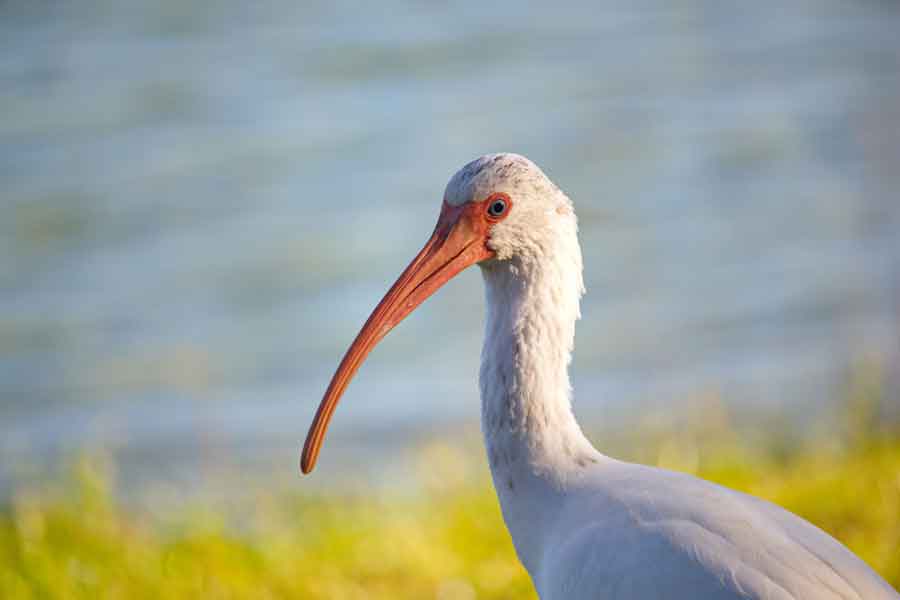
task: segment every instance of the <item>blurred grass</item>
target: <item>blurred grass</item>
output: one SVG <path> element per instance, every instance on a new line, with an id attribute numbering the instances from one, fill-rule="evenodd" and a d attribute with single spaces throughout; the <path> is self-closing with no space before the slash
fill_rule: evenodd
<path id="1" fill-rule="evenodd" d="M 418 483 L 408 489 L 322 495 L 281 492 L 253 496 L 238 518 L 229 511 L 200 504 L 169 508 L 165 516 L 121 503 L 114 491 L 113 469 L 101 459 L 82 459 L 71 471 L 70 481 L 53 489 L 19 491 L 0 513 L 0 598 L 297 598 L 350 599 L 425 598 L 450 599 L 535 598 L 528 577 L 515 558 L 481 455 L 436 440 L 422 450 Z M 774 501 L 831 532 L 896 586 L 900 586 L 900 430 L 881 421 L 877 404 L 859 398 L 872 396 L 869 389 L 847 401 L 839 424 L 801 441 L 783 432 L 767 434 L 765 440 L 738 435 L 730 428 L 726 411 L 700 407 L 705 416 L 696 427 L 644 427 L 630 434 L 636 441 L 631 457 L 686 471 Z"/>

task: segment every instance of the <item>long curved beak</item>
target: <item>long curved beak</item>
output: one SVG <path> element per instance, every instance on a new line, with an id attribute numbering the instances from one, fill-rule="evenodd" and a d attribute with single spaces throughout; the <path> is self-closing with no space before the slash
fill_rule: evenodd
<path id="1" fill-rule="evenodd" d="M 454 207 L 444 203 L 441 214 L 433 234 L 424 247 L 400 276 L 374 310 L 346 353 L 333 377 L 319 406 L 306 438 L 300 464 L 301 471 L 305 474 L 311 472 L 318 458 L 331 417 L 345 389 L 367 356 L 382 338 L 423 302 L 453 277 L 469 266 L 491 257 L 494 253 L 486 247 L 487 235 L 486 223 L 476 213 L 465 205 Z"/>

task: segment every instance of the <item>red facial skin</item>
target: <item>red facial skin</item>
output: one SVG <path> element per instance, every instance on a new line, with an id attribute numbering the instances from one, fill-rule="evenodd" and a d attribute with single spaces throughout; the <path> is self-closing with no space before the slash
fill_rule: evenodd
<path id="1" fill-rule="evenodd" d="M 343 358 L 327 389 L 308 432 L 301 457 L 300 468 L 304 474 L 311 472 L 317 461 L 331 417 L 345 389 L 369 353 L 386 334 L 436 291 L 465 268 L 493 257 L 494 253 L 487 245 L 492 225 L 506 218 L 513 206 L 508 194 L 496 193 L 481 201 L 452 206 L 444 202 L 438 222 L 432 236 L 376 307 Z M 488 213 L 489 206 L 498 199 L 506 201 L 506 209 L 501 216 L 493 216 Z"/>

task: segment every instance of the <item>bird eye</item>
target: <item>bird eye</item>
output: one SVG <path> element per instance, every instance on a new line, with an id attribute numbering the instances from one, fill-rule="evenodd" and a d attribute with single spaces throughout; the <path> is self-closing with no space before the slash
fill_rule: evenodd
<path id="1" fill-rule="evenodd" d="M 498 198 L 493 200 L 489 203 L 487 211 L 490 216 L 495 218 L 502 216 L 506 212 L 507 208 L 507 204 L 505 200 Z"/>

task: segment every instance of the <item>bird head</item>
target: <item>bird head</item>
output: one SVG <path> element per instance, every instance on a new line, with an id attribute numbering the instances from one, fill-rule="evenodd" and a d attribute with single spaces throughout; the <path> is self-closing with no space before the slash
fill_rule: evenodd
<path id="1" fill-rule="evenodd" d="M 517 257 L 525 258 L 546 252 L 561 223 L 575 224 L 569 199 L 529 160 L 517 154 L 503 153 L 483 156 L 467 164 L 452 177 L 446 188 L 439 218 L 431 237 L 376 307 L 344 356 L 327 389 L 308 432 L 301 459 L 301 472 L 308 473 L 314 468 L 331 417 L 344 390 L 369 353 L 386 334 L 455 275 L 475 263 L 485 266 Z"/>
<path id="2" fill-rule="evenodd" d="M 561 227 L 574 225 L 575 220 L 571 202 L 533 162 L 518 154 L 500 153 L 482 156 L 465 165 L 449 180 L 444 195 L 444 205 L 448 207 L 463 207 L 481 213 L 488 222 L 485 244 L 492 254 L 491 259 L 506 260 L 516 257 L 526 258 L 545 251 L 559 236 Z"/>

